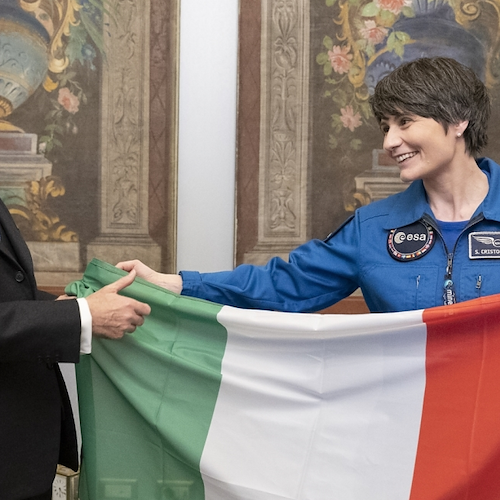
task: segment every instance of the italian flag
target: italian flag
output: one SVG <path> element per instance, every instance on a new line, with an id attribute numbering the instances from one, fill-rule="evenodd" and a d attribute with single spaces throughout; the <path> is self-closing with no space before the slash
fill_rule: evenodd
<path id="1" fill-rule="evenodd" d="M 179 296 L 139 279 L 123 292 L 152 306 L 152 312 L 143 326 L 120 341 L 94 340 L 92 354 L 81 358 L 77 373 L 83 443 L 83 463 L 80 484 L 80 500 L 136 499 L 225 500 L 491 500 L 500 498 L 500 296 L 493 296 L 451 306 L 399 313 L 348 315 L 299 314 L 239 309 Z M 83 297 L 120 277 L 124 272 L 96 259 L 90 263 L 81 281 L 70 284 L 66 292 Z"/>

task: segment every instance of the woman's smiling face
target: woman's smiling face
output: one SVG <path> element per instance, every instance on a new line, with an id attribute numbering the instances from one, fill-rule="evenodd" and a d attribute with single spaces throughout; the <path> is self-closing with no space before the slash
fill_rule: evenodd
<path id="1" fill-rule="evenodd" d="M 380 126 L 384 136 L 383 147 L 398 164 L 400 171 L 400 177 L 403 182 L 410 182 L 417 179 L 428 180 L 436 177 L 452 168 L 454 160 L 466 153 L 464 143 L 460 138 L 467 125 L 467 121 L 456 125 L 449 125 L 447 132 L 442 124 L 433 119 L 410 114 L 403 114 L 399 116 L 392 116 L 382 120 Z"/>

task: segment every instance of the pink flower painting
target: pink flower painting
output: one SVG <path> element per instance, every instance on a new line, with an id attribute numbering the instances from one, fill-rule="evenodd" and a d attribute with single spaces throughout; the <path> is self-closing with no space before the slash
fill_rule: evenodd
<path id="1" fill-rule="evenodd" d="M 385 69 L 385 62 L 405 58 L 405 46 L 416 42 L 405 30 L 405 24 L 397 22 L 417 16 L 414 7 L 420 5 L 414 0 L 324 0 L 331 9 L 333 21 L 328 31 L 321 40 L 321 47 L 316 56 L 316 62 L 321 68 L 324 78 L 325 117 L 330 123 L 332 132 L 329 136 L 328 147 L 346 154 L 363 149 L 367 127 L 372 127 L 373 115 L 369 102 L 369 97 L 373 83 L 377 81 Z"/>
<path id="2" fill-rule="evenodd" d="M 369 42 L 374 45 L 376 45 L 383 42 L 388 33 L 388 29 L 381 26 L 378 26 L 374 20 L 364 20 L 365 27 L 360 30 L 362 36 Z"/>
<path id="3" fill-rule="evenodd" d="M 361 117 L 359 113 L 354 113 L 352 105 L 346 105 L 345 108 L 342 108 L 341 111 L 342 116 L 340 118 L 345 128 L 348 128 L 352 133 L 358 127 L 362 125 Z"/>
<path id="4" fill-rule="evenodd" d="M 348 72 L 351 66 L 351 62 L 353 55 L 349 53 L 350 49 L 349 45 L 345 46 L 333 46 L 332 50 L 328 51 L 328 55 L 331 65 L 336 73 L 343 74 Z"/>
<path id="5" fill-rule="evenodd" d="M 66 87 L 59 89 L 58 96 L 58 100 L 59 104 L 65 108 L 68 112 L 72 114 L 76 114 L 79 110 L 79 106 L 80 102 L 77 96 L 76 96 Z"/>
<path id="6" fill-rule="evenodd" d="M 381 9 L 389 11 L 396 15 L 400 14 L 404 6 L 405 7 L 412 7 L 412 0 L 375 0 L 376 5 Z"/>

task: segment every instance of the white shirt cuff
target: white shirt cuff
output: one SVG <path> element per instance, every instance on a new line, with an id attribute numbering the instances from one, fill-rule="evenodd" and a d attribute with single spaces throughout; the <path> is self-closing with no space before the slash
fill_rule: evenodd
<path id="1" fill-rule="evenodd" d="M 92 336 L 92 316 L 87 302 L 85 298 L 78 298 L 77 301 L 79 305 L 80 311 L 81 325 L 80 348 L 80 354 L 91 354 Z"/>

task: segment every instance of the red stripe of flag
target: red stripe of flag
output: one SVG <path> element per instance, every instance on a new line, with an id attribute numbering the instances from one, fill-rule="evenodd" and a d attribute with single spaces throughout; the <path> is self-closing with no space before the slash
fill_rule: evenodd
<path id="1" fill-rule="evenodd" d="M 423 318 L 427 326 L 426 371 L 426 384 L 420 433 L 410 500 L 500 500 L 500 294 L 454 305 L 440 307 L 424 311 Z"/>

